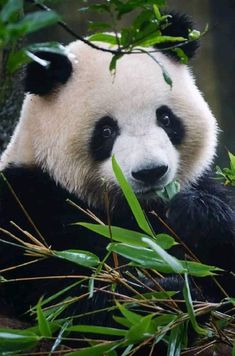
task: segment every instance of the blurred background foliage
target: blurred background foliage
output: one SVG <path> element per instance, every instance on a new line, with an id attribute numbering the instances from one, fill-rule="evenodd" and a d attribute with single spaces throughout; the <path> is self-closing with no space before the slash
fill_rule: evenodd
<path id="1" fill-rule="evenodd" d="M 193 68 L 196 80 L 199 87 L 203 93 L 218 121 L 221 129 L 220 136 L 220 142 L 217 161 L 220 165 L 226 164 L 228 160 L 226 151 L 235 152 L 235 142 L 234 138 L 235 124 L 235 119 L 234 80 L 235 74 L 233 66 L 235 57 L 235 38 L 234 34 L 235 28 L 235 0 L 167 0 L 167 9 L 185 13 L 192 17 L 195 23 L 195 28 L 203 31 L 206 25 L 209 24 L 209 31 L 201 40 L 201 46 L 196 57 L 190 64 Z M 78 34 L 84 36 L 91 32 L 91 21 L 107 21 L 108 15 L 104 13 L 90 12 L 79 11 L 85 6 L 84 1 L 74 0 L 50 0 L 52 1 L 42 1 L 58 12 L 64 21 Z M 4 148 L 14 127 L 14 124 L 18 117 L 23 96 L 21 84 L 21 71 L 14 74 L 14 86 L 8 91 L 0 110 L 0 148 Z M 75 39 L 59 25 L 53 25 L 36 32 L 29 33 L 25 40 L 26 44 L 31 43 L 57 41 L 66 44 Z M 117 25 L 117 29 L 130 24 L 133 14 L 127 14 L 121 18 Z M 2 51 L 0 59 L 0 68 L 1 72 L 0 79 L 4 76 L 3 72 L 4 68 L 4 60 L 6 53 Z M 28 4 L 27 11 L 35 11 L 35 6 Z M 21 46 L 20 42 L 17 46 Z"/>

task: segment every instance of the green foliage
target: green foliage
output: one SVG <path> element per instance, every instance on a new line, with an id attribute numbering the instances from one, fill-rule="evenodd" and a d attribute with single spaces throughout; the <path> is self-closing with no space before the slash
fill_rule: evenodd
<path id="1" fill-rule="evenodd" d="M 188 62 L 188 58 L 181 47 L 186 41 L 192 41 L 197 40 L 207 31 L 205 30 L 201 35 L 200 31 L 193 29 L 188 29 L 188 35 L 186 38 L 182 37 L 166 36 L 162 36 L 162 30 L 169 26 L 171 21 L 171 15 L 161 14 L 161 8 L 166 5 L 166 1 L 162 0 L 143 1 L 141 0 L 111 0 L 104 3 L 98 3 L 79 9 L 83 11 L 94 11 L 101 13 L 109 14 L 110 18 L 110 22 L 98 22 L 89 24 L 92 31 L 97 30 L 99 32 L 89 37 L 89 41 L 104 42 L 112 49 L 113 57 L 109 68 L 115 72 L 117 61 L 124 53 L 137 53 L 142 52 L 143 48 L 150 47 L 159 44 L 166 44 L 165 48 L 174 51 L 179 57 L 181 62 L 185 64 Z M 132 11 L 135 15 L 130 25 L 123 28 L 117 32 L 116 27 L 116 23 L 125 15 L 131 13 Z M 161 67 L 164 79 L 171 87 L 172 83 L 169 74 Z M 109 35 L 104 32 L 100 32 L 100 30 L 107 31 L 111 31 L 115 34 Z M 114 45 L 116 49 L 113 50 Z"/>
<path id="2" fill-rule="evenodd" d="M 78 250 L 67 250 L 65 251 L 53 251 L 54 256 L 61 258 L 79 265 L 86 267 L 92 267 L 97 266 L 99 262 L 100 262 L 98 257 L 94 254 L 90 252 L 86 251 Z"/>
<path id="3" fill-rule="evenodd" d="M 29 13 L 25 13 L 25 1 L 21 0 L 5 0 L 0 13 L 0 49 L 6 48 L 10 48 L 11 50 L 10 56 L 8 62 L 7 69 L 11 74 L 21 66 L 26 63 L 35 58 L 31 58 L 29 48 L 22 49 L 21 52 L 15 51 L 16 43 L 24 37 L 31 33 L 56 23 L 59 21 L 60 17 L 56 12 L 52 11 L 36 11 Z M 55 46 L 53 44 L 47 44 L 48 49 Z"/>
<path id="4" fill-rule="evenodd" d="M 44 314 L 41 307 L 41 301 L 39 301 L 37 305 L 37 315 L 38 325 L 41 336 L 46 337 L 50 337 L 52 336 L 52 332 L 50 327 L 50 323 L 49 323 Z"/>
<path id="5" fill-rule="evenodd" d="M 157 191 L 156 194 L 164 201 L 170 201 L 179 191 L 180 193 L 180 184 L 178 182 L 174 181 L 171 181 L 167 186 L 166 185 L 162 191 Z"/>
<path id="6" fill-rule="evenodd" d="M 208 335 L 208 330 L 205 329 L 200 326 L 199 325 L 197 322 L 192 300 L 190 290 L 187 273 L 186 275 L 185 273 L 185 283 L 183 291 L 183 293 L 187 309 L 190 319 L 192 325 L 196 333 L 204 335 Z"/>
<path id="7" fill-rule="evenodd" d="M 197 40 L 201 35 L 199 31 L 193 29 L 189 29 L 189 34 L 187 38 L 162 35 L 162 30 L 170 24 L 171 16 L 166 14 L 162 15 L 160 9 L 167 4 L 164 0 L 150 0 L 146 1 L 138 0 L 110 0 L 110 1 L 93 4 L 88 1 L 84 1 L 87 6 L 80 9 L 80 12 L 89 11 L 94 11 L 98 13 L 104 13 L 110 17 L 105 21 L 89 22 L 89 29 L 96 32 L 89 37 L 86 43 L 93 42 L 104 43 L 110 47 L 110 51 L 113 55 L 110 64 L 110 71 L 115 73 L 117 62 L 124 54 L 128 53 L 143 52 L 143 48 L 150 47 L 156 44 L 162 44 L 166 43 L 166 47 L 175 51 L 183 63 L 187 63 L 188 58 L 184 53 L 181 46 L 185 41 L 190 41 Z M 4 0 L 2 9 L 0 12 L 0 48 L 11 47 L 11 52 L 7 68 L 10 74 L 11 74 L 25 64 L 32 60 L 36 60 L 42 65 L 48 65 L 33 55 L 37 48 L 24 48 L 18 52 L 15 49 L 17 41 L 31 33 L 57 23 L 64 26 L 59 15 L 54 11 L 44 6 L 45 1 L 32 1 L 35 5 L 35 11 L 27 13 L 27 1 L 19 0 Z M 132 12 L 135 14 L 135 15 L 130 25 L 121 29 L 117 33 L 116 24 L 122 17 Z M 172 82 L 169 75 L 159 62 L 161 67 L 164 79 L 168 85 L 172 86 Z M 54 51 L 55 47 L 54 43 L 47 43 L 45 46 L 48 51 Z M 37 10 L 38 5 L 46 10 Z M 80 35 L 74 37 L 84 40 Z M 107 31 L 113 32 L 108 34 Z"/>
<path id="8" fill-rule="evenodd" d="M 32 348 L 36 346 L 36 345 L 41 338 L 37 335 L 29 331 L 25 330 L 24 331 L 20 330 L 0 329 L 0 351 L 3 356 L 7 351 L 8 355 L 10 353 L 14 354 L 17 352 L 27 350 Z"/>
<path id="9" fill-rule="evenodd" d="M 220 330 L 230 330 L 232 316 L 225 314 L 216 321 L 218 335 L 213 328 L 198 324 L 198 315 L 211 313 L 224 303 L 224 305 L 233 303 L 233 298 L 227 299 L 219 305 L 206 303 L 197 305 L 193 303 L 191 296 L 188 275 L 200 278 L 209 277 L 220 272 L 219 268 L 202 264 L 196 261 L 178 260 L 167 251 L 176 244 L 174 238 L 166 234 L 156 234 L 152 229 L 142 210 L 141 206 L 113 156 L 113 170 L 131 210 L 142 232 L 133 231 L 118 227 L 105 225 L 82 223 L 74 223 L 97 233 L 111 241 L 107 246 L 107 250 L 121 256 L 125 257 L 130 266 L 125 273 L 125 277 L 117 273 L 117 280 L 110 278 L 115 271 L 90 252 L 77 250 L 55 251 L 39 246 L 24 246 L 28 252 L 40 254 L 45 258 L 61 258 L 88 268 L 98 267 L 93 276 L 81 277 L 74 283 L 45 299 L 41 299 L 31 310 L 31 314 L 36 316 L 37 321 L 36 325 L 23 331 L 7 329 L 0 330 L 0 351 L 10 354 L 33 349 L 41 340 L 48 339 L 53 341 L 51 356 L 56 349 L 67 337 L 76 339 L 85 334 L 89 347 L 74 350 L 67 355 L 93 355 L 114 354 L 121 349 L 126 356 L 131 353 L 147 342 L 151 346 L 161 341 L 167 344 L 167 355 L 180 355 L 182 350 L 188 347 L 187 333 L 189 323 L 191 323 L 195 333 L 202 337 L 205 343 L 210 343 L 212 338 L 219 338 Z M 104 325 L 88 325 L 79 323 L 79 318 L 84 316 L 81 310 L 80 315 L 72 315 L 64 319 L 60 317 L 67 307 L 79 302 L 81 298 L 90 298 L 97 292 L 96 287 L 97 280 L 102 280 L 114 296 L 114 303 L 105 309 L 89 311 L 89 315 L 96 315 L 99 321 L 99 312 L 111 312 L 117 327 L 110 328 Z M 149 290 L 147 285 L 144 293 L 140 293 L 132 287 L 133 270 L 135 271 L 134 282 L 142 286 L 145 277 L 142 271 L 148 271 L 152 273 L 177 274 L 185 275 L 185 283 L 183 291 L 185 309 L 178 306 L 172 298 L 176 296 L 179 291 Z M 120 299 L 120 294 L 116 294 L 114 286 L 118 283 L 132 286 L 130 298 L 130 291 Z M 84 283 L 88 283 L 84 295 L 69 297 L 68 293 L 74 288 L 82 285 Z M 1 283 L 8 283 L 6 279 Z M 103 341 L 99 341 L 102 334 Z M 216 319 L 216 313 L 212 317 Z"/>
<path id="10" fill-rule="evenodd" d="M 228 152 L 230 162 L 230 166 L 228 168 L 224 168 L 222 169 L 218 166 L 216 167 L 216 171 L 218 178 L 219 179 L 223 181 L 225 185 L 230 185 L 234 187 L 235 187 L 235 155 L 231 154 L 233 153 Z"/>
<path id="11" fill-rule="evenodd" d="M 116 161 L 114 155 L 112 158 L 112 166 L 118 182 L 123 193 L 130 207 L 138 225 L 140 228 L 142 230 L 151 236 L 154 236 L 154 233 L 153 233 L 148 221 L 147 220 L 138 200 L 129 184 L 128 183 L 119 166 Z"/>

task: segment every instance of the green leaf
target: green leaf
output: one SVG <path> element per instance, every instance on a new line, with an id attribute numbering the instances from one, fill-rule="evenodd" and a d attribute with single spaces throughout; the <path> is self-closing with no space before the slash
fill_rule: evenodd
<path id="1" fill-rule="evenodd" d="M 117 306 L 121 313 L 127 320 L 128 321 L 132 324 L 135 324 L 139 322 L 142 318 L 142 316 L 125 308 L 124 306 L 117 302 L 116 301 Z"/>
<path id="2" fill-rule="evenodd" d="M 38 30 L 53 24 L 57 23 L 60 19 L 59 15 L 57 14 L 53 11 L 39 11 L 28 14 L 22 20 L 16 23 L 10 24 L 8 26 L 9 31 L 16 36 L 19 36 L 34 32 Z"/>
<path id="3" fill-rule="evenodd" d="M 120 317 L 115 315 L 113 315 L 113 319 L 118 323 L 123 326 L 129 329 L 131 327 L 132 323 L 125 318 L 124 317 Z"/>
<path id="4" fill-rule="evenodd" d="M 101 334 L 105 335 L 124 336 L 126 335 L 127 330 L 115 328 L 100 326 L 82 325 L 75 325 L 70 327 L 69 328 L 68 326 L 67 331 L 87 333 Z"/>
<path id="5" fill-rule="evenodd" d="M 87 267 L 93 267 L 97 266 L 100 261 L 98 257 L 94 254 L 90 252 L 81 250 L 76 250 L 70 249 L 72 250 L 58 251 L 53 251 L 53 255 L 55 255 L 57 257 L 64 259 L 68 261 L 73 262 L 79 265 Z"/>
<path id="6" fill-rule="evenodd" d="M 21 50 L 19 51 L 10 53 L 7 64 L 7 69 L 9 74 L 12 74 L 17 70 L 23 65 L 28 63 L 31 61 L 30 59 L 25 52 L 25 50 Z"/>
<path id="7" fill-rule="evenodd" d="M 112 165 L 114 173 L 122 191 L 127 201 L 140 228 L 150 236 L 154 236 L 154 235 L 151 229 L 142 209 L 131 187 L 123 174 L 121 169 L 116 160 L 114 156 L 112 156 Z"/>
<path id="8" fill-rule="evenodd" d="M 164 260 L 154 251 L 143 247 L 137 246 L 132 246 L 128 244 L 118 243 L 112 243 L 107 246 L 108 251 L 115 252 L 119 254 L 124 257 L 133 261 L 132 265 L 148 268 L 156 269 L 157 271 L 165 273 L 173 273 L 174 271 L 171 264 L 168 263 Z M 213 266 L 205 265 L 200 263 L 189 261 L 175 260 L 179 262 L 182 267 L 182 274 L 186 271 L 193 276 L 200 277 L 211 276 L 218 272 L 222 270 Z M 173 259 L 174 261 L 174 256 L 171 256 Z"/>
<path id="9" fill-rule="evenodd" d="M 162 191 L 156 191 L 156 193 L 162 200 L 167 202 L 171 200 L 180 190 L 180 184 L 176 181 L 172 181 L 167 186 L 166 185 Z"/>
<path id="10" fill-rule="evenodd" d="M 151 239 L 143 237 L 142 240 L 143 242 L 147 243 L 150 248 L 157 253 L 157 255 L 161 257 L 163 261 L 165 261 L 171 268 L 175 273 L 183 273 L 185 270 L 180 261 L 178 260 L 174 257 L 169 254 L 158 245 Z"/>
<path id="11" fill-rule="evenodd" d="M 20 330 L 16 330 L 6 329 L 1 328 L 0 331 L 0 352 L 4 354 L 5 353 L 10 352 L 23 351 L 35 347 L 40 339 L 42 339 L 40 337 L 30 332 Z"/>
<path id="12" fill-rule="evenodd" d="M 110 29 L 110 24 L 103 22 L 94 22 L 90 21 L 88 25 L 88 29 L 91 31 L 106 31 Z"/>
<path id="13" fill-rule="evenodd" d="M 121 32 L 120 42 L 123 47 L 127 48 L 131 45 L 134 40 L 135 32 L 133 29 L 134 28 L 123 28 Z"/>
<path id="14" fill-rule="evenodd" d="M 169 249 L 174 246 L 178 244 L 174 239 L 174 238 L 170 236 L 167 234 L 158 234 L 154 240 L 161 248 L 165 250 Z"/>
<path id="15" fill-rule="evenodd" d="M 54 53 L 64 54 L 65 52 L 65 47 L 60 44 L 56 42 L 49 42 L 45 43 L 41 43 L 29 45 L 26 49 L 23 49 L 19 51 L 11 53 L 8 59 L 7 68 L 9 73 L 11 74 L 15 72 L 17 70 L 23 65 L 28 63 L 32 60 L 39 62 L 40 65 L 46 66 L 50 64 L 50 62 L 43 60 L 32 53 L 33 52 L 40 51 L 44 51 Z"/>
<path id="16" fill-rule="evenodd" d="M 207 329 L 201 327 L 197 322 L 192 300 L 190 290 L 187 273 L 186 275 L 185 273 L 185 284 L 183 289 L 183 293 L 187 309 L 187 311 L 189 315 L 192 326 L 196 333 L 203 335 L 208 336 L 208 330 L 205 330 Z"/>
<path id="17" fill-rule="evenodd" d="M 176 321 L 177 319 L 177 315 L 173 314 L 163 314 L 153 319 L 152 321 L 154 324 L 155 329 L 160 328 L 158 327 L 163 327 L 167 325 Z"/>
<path id="18" fill-rule="evenodd" d="M 161 14 L 157 5 L 158 4 L 153 4 L 153 10 L 156 18 L 159 22 L 161 19 Z"/>
<path id="19" fill-rule="evenodd" d="M 112 240 L 125 243 L 130 245 L 146 247 L 149 246 L 144 242 L 142 241 L 142 237 L 146 236 L 142 233 L 114 226 L 111 226 L 112 239 Z M 105 225 L 105 226 L 97 224 L 83 223 L 75 223 L 75 225 L 80 225 L 88 229 L 108 238 L 111 238 L 110 235 L 110 230 L 109 226 Z M 177 244 L 173 238 L 166 234 L 158 234 L 155 238 L 156 243 L 164 249 L 168 249 Z"/>
<path id="20" fill-rule="evenodd" d="M 199 39 L 201 35 L 200 31 L 196 30 L 193 30 L 189 32 L 188 38 L 191 40 L 197 40 Z"/>
<path id="21" fill-rule="evenodd" d="M 138 41 L 137 45 L 143 47 L 150 47 L 157 44 L 168 43 L 170 42 L 173 43 L 186 41 L 187 40 L 183 37 L 164 36 L 161 35 L 159 35 L 158 31 L 156 34 L 152 34 L 142 39 L 144 40 Z"/>
<path id="22" fill-rule="evenodd" d="M 11 17 L 11 16 L 20 11 L 23 9 L 23 1 L 21 0 L 8 0 L 5 5 L 2 9 L 0 13 L 0 18 L 4 23 L 8 21 Z"/>
<path id="23" fill-rule="evenodd" d="M 226 300 L 233 304 L 235 307 L 235 298 L 228 297 L 230 298 L 226 298 Z"/>
<path id="24" fill-rule="evenodd" d="M 107 43 L 112 45 L 116 45 L 117 44 L 117 40 L 115 35 L 108 34 L 104 33 L 97 33 L 88 37 L 88 40 L 94 42 L 102 42 Z"/>
<path id="25" fill-rule="evenodd" d="M 41 302 L 40 300 L 37 304 L 37 315 L 38 325 L 41 336 L 47 337 L 51 337 L 52 336 L 51 327 L 50 329 L 50 324 L 46 318 L 42 310 L 41 306 Z"/>
<path id="26" fill-rule="evenodd" d="M 182 324 L 179 325 L 175 327 L 171 330 L 168 345 L 167 356 L 179 356 L 181 355 L 182 341 L 182 335 L 184 331 L 184 328 Z"/>
<path id="27" fill-rule="evenodd" d="M 162 68 L 162 71 L 163 77 L 166 83 L 172 88 L 173 84 L 172 80 L 169 74 L 164 67 L 160 67 Z"/>
<path id="28" fill-rule="evenodd" d="M 180 63 L 183 64 L 188 64 L 189 60 L 188 56 L 185 53 L 182 48 L 178 47 L 179 48 L 175 48 L 171 50 L 174 51 L 177 55 L 180 60 Z"/>
<path id="29" fill-rule="evenodd" d="M 115 74 L 116 70 L 117 61 L 124 55 L 122 54 L 115 54 L 114 56 L 113 54 L 111 61 L 109 65 L 109 69 L 112 74 Z"/>
<path id="30" fill-rule="evenodd" d="M 66 353 L 66 356 L 103 356 L 107 354 L 107 352 L 111 350 L 120 344 L 120 341 L 116 341 L 112 342 L 106 341 L 104 343 L 81 349 L 78 351 Z"/>
<path id="31" fill-rule="evenodd" d="M 228 152 L 229 157 L 230 161 L 230 168 L 235 174 L 235 155 L 234 155 L 230 152 Z"/>
<path id="32" fill-rule="evenodd" d="M 150 250 L 150 249 L 140 247 L 132 246 L 126 244 L 116 243 L 112 243 L 107 247 L 108 251 L 110 251 L 115 252 L 128 259 L 129 259 L 135 263 L 135 265 L 146 268 L 153 268 L 159 271 L 160 272 L 169 273 L 173 273 L 174 271 L 169 264 L 164 261 L 161 259 L 157 258 L 157 256 L 155 252 Z"/>
<path id="33" fill-rule="evenodd" d="M 58 42 L 45 42 L 43 43 L 37 43 L 27 46 L 27 50 L 31 51 L 32 52 L 38 52 L 36 51 L 45 52 L 43 51 L 47 52 L 61 54 L 66 54 L 66 48 Z"/>
<path id="34" fill-rule="evenodd" d="M 153 314 L 149 314 L 149 315 L 142 317 L 136 324 L 132 326 L 126 334 L 126 339 L 127 339 L 129 343 L 135 343 L 144 340 L 148 338 L 154 334 L 156 330 L 154 326 L 154 323 L 152 322 Z"/>
<path id="35" fill-rule="evenodd" d="M 200 277 L 212 276 L 216 274 L 219 272 L 223 271 L 222 269 L 217 267 L 204 264 L 198 262 L 181 260 L 180 262 L 189 275 Z"/>

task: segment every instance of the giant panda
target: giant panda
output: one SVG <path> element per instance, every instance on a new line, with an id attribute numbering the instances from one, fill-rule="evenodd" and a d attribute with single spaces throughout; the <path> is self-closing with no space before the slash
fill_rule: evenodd
<path id="1" fill-rule="evenodd" d="M 181 63 L 175 52 L 163 50 L 159 47 L 152 55 L 156 61 L 145 53 L 125 55 L 118 61 L 115 76 L 109 72 L 110 53 L 95 50 L 83 42 L 75 41 L 67 46 L 65 54 L 41 52 L 37 55 L 51 63 L 46 68 L 33 61 L 27 66 L 25 77 L 25 88 L 26 94 L 19 121 L 8 146 L 1 156 L 0 223 L 1 230 L 0 259 L 1 276 L 6 279 L 33 278 L 27 281 L 3 283 L 0 290 L 0 304 L 1 326 L 18 327 L 18 321 L 30 323 L 30 316 L 26 311 L 42 297 L 46 298 L 75 281 L 68 279 L 32 279 L 39 276 L 84 275 L 91 272 L 70 262 L 51 258 L 28 264 L 33 259 L 23 254 L 23 250 L 16 246 L 9 233 L 26 240 L 24 230 L 38 238 L 44 237 L 48 246 L 55 250 L 79 249 L 95 253 L 102 260 L 106 254 L 107 239 L 74 223 L 80 221 L 93 222 L 86 210 L 90 211 L 103 222 L 137 231 L 138 227 L 126 202 L 112 170 L 112 156 L 114 155 L 130 185 L 136 194 L 155 233 L 168 232 L 167 225 L 171 228 L 203 263 L 217 266 L 225 270 L 221 280 L 227 293 L 234 295 L 235 289 L 229 272 L 234 271 L 235 245 L 235 216 L 222 187 L 210 174 L 216 151 L 218 128 L 216 120 L 196 84 L 189 66 Z M 70 312 L 76 314 L 89 312 L 93 308 L 105 308 L 111 299 L 101 291 L 88 300 L 73 304 Z M 186 17 L 174 14 L 171 18 L 170 25 L 163 30 L 164 35 L 186 36 L 192 24 Z M 217 301 L 224 297 L 216 284 L 211 280 L 199 281 L 206 300 Z M 164 201 L 155 193 L 175 180 L 180 183 L 181 191 L 169 202 Z M 182 281 L 175 276 L 168 276 L 159 282 L 164 289 L 182 291 Z M 113 325 L 112 314 L 106 312 L 91 320 L 84 317 L 83 322 L 101 325 Z M 189 58 L 193 57 L 199 43 L 193 42 L 181 46 Z M 156 62 L 160 63 L 170 75 L 173 85 L 169 86 L 163 78 L 162 69 Z M 179 244 L 172 253 L 183 259 L 188 254 Z M 79 295 L 80 291 L 78 286 L 67 294 Z M 200 300 L 199 291 L 192 291 L 193 298 Z M 69 199 L 82 209 L 77 209 L 68 204 Z M 152 211 L 156 211 L 161 220 L 152 215 Z M 109 200 L 109 213 L 107 213 L 107 195 Z M 19 264 L 17 270 L 8 268 Z"/>

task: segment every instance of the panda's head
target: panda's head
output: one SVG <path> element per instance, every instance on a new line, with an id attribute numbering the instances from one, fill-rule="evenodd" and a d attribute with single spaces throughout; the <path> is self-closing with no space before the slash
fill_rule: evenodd
<path id="1" fill-rule="evenodd" d="M 59 183 L 68 190 L 94 206 L 101 203 L 104 189 L 112 191 L 118 190 L 112 167 L 112 154 L 115 156 L 129 182 L 137 194 L 147 199 L 172 181 L 177 179 L 183 188 L 198 179 L 208 168 L 212 161 L 215 151 L 217 131 L 216 121 L 196 85 L 188 66 L 180 63 L 177 56 L 162 52 L 155 52 L 151 54 L 169 74 L 173 83 L 172 89 L 164 80 L 161 67 L 151 57 L 144 53 L 124 55 L 118 62 L 115 76 L 110 75 L 109 66 L 112 54 L 96 50 L 77 40 L 67 47 L 68 56 L 43 52 L 39 56 L 52 62 L 47 69 L 34 62 L 28 66 L 26 80 L 26 90 L 31 93 L 26 95 L 19 123 L 8 147 L 2 157 L 2 168 L 6 167 L 9 163 L 35 165 L 46 171 Z M 176 32 L 183 28 L 182 20 L 186 31 L 188 24 L 184 17 L 178 18 L 169 28 L 173 35 L 186 35 Z M 183 48 L 189 57 L 193 55 L 192 45 Z"/>

